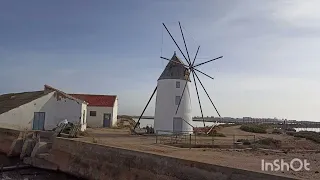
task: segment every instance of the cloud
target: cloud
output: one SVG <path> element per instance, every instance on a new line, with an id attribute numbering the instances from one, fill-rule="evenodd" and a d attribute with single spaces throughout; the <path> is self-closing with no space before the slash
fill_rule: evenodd
<path id="1" fill-rule="evenodd" d="M 311 120 L 318 120 L 320 117 L 317 113 L 320 101 L 318 95 L 320 78 L 319 43 L 320 13 L 317 9 L 318 1 L 252 1 L 208 1 L 199 2 L 189 1 L 177 1 L 137 2 L 130 4 L 129 9 L 117 3 L 106 11 L 104 4 L 93 4 L 88 8 L 83 4 L 71 7 L 51 5 L 47 12 L 56 12 L 57 6 L 62 14 L 48 13 L 44 16 L 52 19 L 41 25 L 38 20 L 44 21 L 43 17 L 34 16 L 45 9 L 40 6 L 24 8 L 13 16 L 11 11 L 1 11 L 5 16 L 5 30 L 0 31 L 4 40 L 0 42 L 0 68 L 1 84 L 7 85 L 0 87 L 0 92 L 21 91 L 39 89 L 46 83 L 68 92 L 114 94 L 119 96 L 119 112 L 123 114 L 140 114 L 152 91 L 167 61 L 159 59 L 160 54 L 170 58 L 175 50 L 183 58 L 160 23 L 165 22 L 183 50 L 184 48 L 177 20 L 182 22 L 191 57 L 193 57 L 198 45 L 202 45 L 196 63 L 199 63 L 223 55 L 223 59 L 198 67 L 204 72 L 215 77 L 213 81 L 199 74 L 202 81 L 223 116 L 283 117 L 292 119 Z M 200 95 L 203 99 L 204 115 L 215 115 L 212 107 L 204 92 L 200 89 Z M 192 97 L 193 115 L 200 115 L 194 86 L 191 91 Z M 150 116 L 154 111 L 154 100 L 147 112 Z"/>

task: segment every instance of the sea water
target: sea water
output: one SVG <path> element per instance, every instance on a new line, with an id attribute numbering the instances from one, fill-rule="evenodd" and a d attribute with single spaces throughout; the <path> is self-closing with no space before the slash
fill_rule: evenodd
<path id="1" fill-rule="evenodd" d="M 152 127 L 154 127 L 154 119 L 140 119 L 140 127 L 142 128 L 147 126 Z M 295 128 L 297 132 L 298 131 L 309 131 L 320 132 L 320 128 Z M 204 127 L 204 126 L 203 122 L 199 121 L 191 121 L 193 122 L 189 123 L 195 127 Z M 223 124 L 223 123 L 206 122 L 205 121 L 205 126 L 209 126 Z M 138 119 L 135 118 L 134 119 L 137 123 Z"/>

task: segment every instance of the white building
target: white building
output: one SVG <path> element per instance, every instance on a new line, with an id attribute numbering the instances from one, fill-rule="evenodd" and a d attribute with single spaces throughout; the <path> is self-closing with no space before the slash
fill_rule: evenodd
<path id="1" fill-rule="evenodd" d="M 182 65 L 184 63 L 174 54 L 170 61 L 159 78 L 157 84 L 157 89 L 156 102 L 154 122 L 154 129 L 160 133 L 166 133 L 161 131 L 177 132 L 192 133 L 193 129 L 189 124 L 192 122 L 191 108 L 191 104 L 189 88 L 189 82 L 190 82 L 188 69 Z M 176 115 L 176 111 L 185 85 L 186 85 L 185 91 L 182 97 L 179 108 Z M 176 62 L 170 62 L 174 60 Z"/>
<path id="2" fill-rule="evenodd" d="M 88 103 L 88 108 L 87 106 L 88 111 L 87 116 L 87 126 L 90 127 L 113 127 L 117 125 L 118 102 L 117 96 L 113 95 L 104 95 L 84 94 L 69 94 L 74 97 L 82 100 Z"/>
<path id="3" fill-rule="evenodd" d="M 61 91 L 46 85 L 45 86 L 44 90 L 40 91 L 27 92 L 6 94 L 0 95 L 0 128 L 12 129 L 17 130 L 51 130 L 56 127 L 58 123 L 65 119 L 73 123 L 80 123 L 82 132 L 86 129 L 86 115 L 87 103 L 81 100 L 75 98 Z"/>

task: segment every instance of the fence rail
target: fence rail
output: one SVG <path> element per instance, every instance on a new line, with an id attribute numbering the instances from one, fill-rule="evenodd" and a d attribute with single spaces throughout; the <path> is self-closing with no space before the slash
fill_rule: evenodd
<path id="1" fill-rule="evenodd" d="M 244 144 L 243 142 L 255 143 L 256 139 L 255 135 L 223 134 L 210 134 L 212 135 L 198 134 L 194 133 L 191 131 L 176 132 L 168 131 L 162 131 L 158 130 L 157 132 L 156 130 L 156 143 L 159 144 L 163 144 L 176 146 L 183 147 L 236 147 L 235 146 Z"/>

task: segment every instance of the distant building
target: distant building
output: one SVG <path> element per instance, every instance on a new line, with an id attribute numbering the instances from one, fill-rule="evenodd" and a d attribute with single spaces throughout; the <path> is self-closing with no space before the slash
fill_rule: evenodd
<path id="1" fill-rule="evenodd" d="M 87 123 L 88 127 L 111 127 L 116 126 L 117 122 L 118 105 L 118 101 L 117 96 L 113 95 L 104 95 L 84 94 L 69 94 L 74 97 L 82 100 L 89 103 L 88 104 L 87 110 L 88 108 L 87 118 Z"/>
<path id="2" fill-rule="evenodd" d="M 0 128 L 12 129 L 17 130 L 51 130 L 57 126 L 57 124 L 63 120 L 67 119 L 69 122 L 81 124 L 81 129 L 83 132 L 86 128 L 86 115 L 87 103 L 79 99 L 73 97 L 59 90 L 49 86 L 46 84 L 44 90 L 38 91 L 16 93 L 12 93 L 0 95 Z"/>

